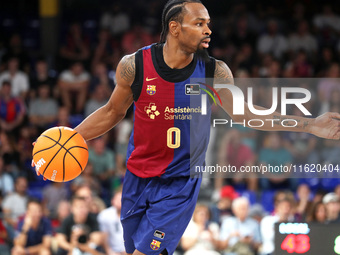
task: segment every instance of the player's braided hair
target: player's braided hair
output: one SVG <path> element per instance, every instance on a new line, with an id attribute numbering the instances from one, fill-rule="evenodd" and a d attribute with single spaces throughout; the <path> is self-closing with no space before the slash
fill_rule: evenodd
<path id="1" fill-rule="evenodd" d="M 169 22 L 171 21 L 175 21 L 182 22 L 183 18 L 183 14 L 185 10 L 184 6 L 185 6 L 186 3 L 201 3 L 201 1 L 199 0 L 169 0 L 164 7 L 162 14 L 162 30 L 160 40 L 161 43 L 164 43 L 166 41 L 166 37 L 168 33 L 169 29 Z"/>

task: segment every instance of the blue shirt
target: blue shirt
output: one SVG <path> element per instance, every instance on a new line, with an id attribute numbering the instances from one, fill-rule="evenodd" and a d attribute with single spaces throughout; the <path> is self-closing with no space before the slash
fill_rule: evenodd
<path id="1" fill-rule="evenodd" d="M 29 230 L 27 234 L 27 239 L 26 246 L 24 247 L 28 247 L 40 244 L 42 243 L 44 235 L 45 236 L 52 235 L 52 228 L 50 220 L 46 218 L 42 218 L 40 221 L 40 224 L 39 224 L 37 229 L 35 230 L 31 228 Z M 20 231 L 21 233 L 24 222 L 24 219 L 22 219 L 18 224 L 18 230 L 17 237 L 19 234 Z"/>

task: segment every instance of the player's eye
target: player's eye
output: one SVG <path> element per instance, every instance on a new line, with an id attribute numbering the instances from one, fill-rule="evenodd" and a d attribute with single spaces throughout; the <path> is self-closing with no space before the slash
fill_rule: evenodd
<path id="1" fill-rule="evenodd" d="M 203 24 L 201 21 L 200 23 L 196 23 L 196 26 L 202 26 Z"/>

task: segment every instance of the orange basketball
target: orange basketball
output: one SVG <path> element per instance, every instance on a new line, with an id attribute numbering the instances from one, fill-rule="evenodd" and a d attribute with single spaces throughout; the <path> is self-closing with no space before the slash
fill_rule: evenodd
<path id="1" fill-rule="evenodd" d="M 86 143 L 82 136 L 73 129 L 66 127 L 53 127 L 42 133 L 36 141 L 33 151 L 33 160 L 36 170 L 47 179 L 56 182 L 64 182 L 69 181 L 77 177 L 84 169 L 88 160 L 88 148 Z"/>

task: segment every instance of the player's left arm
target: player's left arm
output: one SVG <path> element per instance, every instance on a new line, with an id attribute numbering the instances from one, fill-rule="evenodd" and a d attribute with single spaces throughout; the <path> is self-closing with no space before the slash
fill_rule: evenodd
<path id="1" fill-rule="evenodd" d="M 267 131 L 284 131 L 305 132 L 310 133 L 323 138 L 332 139 L 340 139 L 340 114 L 335 112 L 328 112 L 315 118 L 308 118 L 291 115 L 282 115 L 277 112 L 267 115 L 262 115 L 262 116 L 253 114 L 248 108 L 247 104 L 244 102 L 245 115 L 233 115 L 233 98 L 231 92 L 227 89 L 222 88 L 216 89 L 221 99 L 222 103 L 221 107 L 226 111 L 235 122 L 241 122 L 245 121 L 246 126 L 250 119 L 259 119 L 263 121 L 264 125 L 255 129 Z M 222 61 L 216 59 L 216 64 L 214 76 L 214 84 L 234 84 L 233 76 L 228 66 Z M 288 119 L 293 121 L 285 121 L 285 127 L 280 124 L 283 119 Z M 258 106 L 254 106 L 256 109 L 265 110 L 265 108 Z M 266 121 L 266 119 L 272 119 L 275 121 Z"/>

